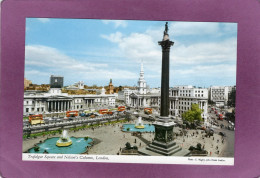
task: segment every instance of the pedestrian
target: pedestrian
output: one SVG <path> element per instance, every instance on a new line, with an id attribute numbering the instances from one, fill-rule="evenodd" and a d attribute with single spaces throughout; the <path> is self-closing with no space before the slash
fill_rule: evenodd
<path id="1" fill-rule="evenodd" d="M 136 143 L 136 138 L 135 141 L 134 143 Z"/>
<path id="2" fill-rule="evenodd" d="M 141 146 L 141 141 L 140 144 L 139 146 Z"/>

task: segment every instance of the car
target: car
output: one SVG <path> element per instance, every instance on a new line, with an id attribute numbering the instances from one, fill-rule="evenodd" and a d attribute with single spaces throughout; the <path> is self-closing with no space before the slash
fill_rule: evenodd
<path id="1" fill-rule="evenodd" d="M 201 126 L 197 126 L 196 129 L 203 130 L 205 130 L 205 127 Z"/>
<path id="2" fill-rule="evenodd" d="M 226 134 L 222 132 L 219 132 L 219 136 L 220 135 L 224 137 L 226 136 Z"/>

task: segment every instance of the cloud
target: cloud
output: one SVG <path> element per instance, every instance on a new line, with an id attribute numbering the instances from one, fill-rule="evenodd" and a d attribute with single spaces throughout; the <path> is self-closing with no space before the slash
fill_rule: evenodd
<path id="1" fill-rule="evenodd" d="M 58 50 L 54 48 L 45 46 L 37 45 L 27 45 L 25 48 L 25 53 L 26 65 L 31 65 L 41 67 L 46 67 L 59 69 L 60 68 L 64 69 L 79 70 L 95 70 L 95 67 L 105 67 L 108 65 L 104 64 L 93 63 L 83 62 L 79 62 L 79 61 L 68 56 Z"/>
<path id="2" fill-rule="evenodd" d="M 105 24 L 113 24 L 115 28 L 122 27 L 124 28 L 127 27 L 127 22 L 123 20 L 103 20 L 101 21 Z"/>
<path id="3" fill-rule="evenodd" d="M 123 40 L 122 39 L 123 36 L 121 32 L 115 32 L 117 33 L 113 33 L 109 35 L 102 35 L 101 33 L 101 37 L 108 40 L 109 41 L 113 42 L 114 43 L 119 43 Z"/>
<path id="4" fill-rule="evenodd" d="M 220 42 L 209 42 L 197 43 L 186 46 L 184 45 L 178 45 L 172 49 L 171 58 L 173 63 L 180 65 L 181 64 L 197 64 L 210 63 L 214 64 L 216 63 L 235 62 L 236 60 L 237 42 L 235 38 L 231 38 Z"/>
<path id="5" fill-rule="evenodd" d="M 37 20 L 43 23 L 46 23 L 50 21 L 50 19 L 48 18 L 37 18 Z"/>
<path id="6" fill-rule="evenodd" d="M 33 75 L 48 76 L 49 76 L 49 73 L 44 72 L 36 70 L 27 70 L 26 73 L 26 75 L 30 76 Z"/>
<path id="7" fill-rule="evenodd" d="M 169 28 L 172 30 L 169 32 L 175 35 L 201 35 L 216 34 L 220 31 L 219 23 L 211 22 L 206 22 L 208 23 L 202 22 L 174 22 L 169 25 Z"/>
<path id="8" fill-rule="evenodd" d="M 50 76 L 52 74 L 57 74 L 67 76 L 67 78 L 73 78 L 74 82 L 80 79 L 89 80 L 90 78 L 99 79 L 111 79 L 109 78 L 118 79 L 129 79 L 138 78 L 137 74 L 133 73 L 133 72 L 122 69 L 112 68 L 106 63 L 88 62 L 87 57 L 83 62 L 77 59 L 71 57 L 54 48 L 46 46 L 38 45 L 27 45 L 25 48 L 25 60 L 26 68 L 29 68 L 25 72 L 27 77 L 31 75 L 46 75 Z"/>
<path id="9" fill-rule="evenodd" d="M 197 78 L 202 80 L 206 78 L 212 78 L 212 79 L 216 77 L 221 78 L 224 80 L 227 78 L 235 78 L 236 70 L 236 65 L 224 64 L 219 64 L 217 65 L 205 65 L 191 66 L 184 69 L 174 69 L 170 72 L 173 77 L 177 76 L 183 78 L 189 78 L 191 75 L 193 78 Z"/>
<path id="10" fill-rule="evenodd" d="M 171 59 L 172 63 L 180 65 L 187 64 L 191 64 L 189 65 L 208 63 L 234 62 L 236 59 L 237 42 L 236 38 L 228 38 L 223 40 L 218 41 L 214 41 L 200 42 L 196 41 L 191 44 L 183 44 L 176 40 L 174 45 L 171 49 Z M 127 36 L 120 32 L 116 32 L 108 35 L 101 35 L 101 37 L 110 41 L 117 44 L 119 48 L 128 59 L 138 61 L 136 62 L 143 60 L 147 65 L 148 63 L 150 69 L 158 70 L 158 64 L 160 64 L 162 52 L 161 53 L 161 48 L 158 44 L 158 42 L 162 37 L 162 30 L 154 29 L 149 29 L 143 33 L 132 33 Z M 182 34 L 186 34 L 184 29 L 186 28 L 192 31 L 187 33 L 190 34 L 200 33 L 201 29 L 203 29 L 209 33 L 217 32 L 219 28 L 217 23 L 213 23 L 207 26 L 206 24 L 202 23 L 198 23 L 198 25 L 194 25 L 194 31 L 190 29 L 193 26 L 188 24 L 189 25 L 181 25 L 183 30 Z M 209 31 L 205 30 L 204 27 L 209 29 Z"/>
<path id="11" fill-rule="evenodd" d="M 224 24 L 224 28 L 217 23 L 177 23 L 171 23 L 170 29 L 176 29 L 169 35 L 175 37 L 179 40 L 172 39 L 175 43 L 171 50 L 170 54 L 172 73 L 180 78 L 192 78 L 193 76 L 211 78 L 220 76 L 225 77 L 235 78 L 236 74 L 237 41 L 236 37 L 224 37 L 226 38 L 219 37 L 225 32 L 234 32 L 236 25 L 232 24 L 230 28 L 228 24 Z M 148 28 L 144 33 L 131 33 L 127 35 L 119 31 L 108 35 L 101 35 L 101 37 L 117 45 L 119 50 L 126 59 L 139 63 L 143 60 L 145 71 L 145 78 L 149 79 L 156 78 L 160 78 L 162 54 L 161 48 L 158 44 L 158 41 L 162 40 L 164 27 Z M 188 43 L 182 43 L 180 36 L 189 38 L 190 35 L 201 35 L 218 37 L 218 40 L 212 39 L 200 41 L 192 40 Z"/>
<path id="12" fill-rule="evenodd" d="M 161 57 L 161 52 L 160 48 L 155 40 L 151 35 L 144 33 L 132 33 L 128 36 L 124 36 L 121 32 L 117 32 L 107 35 L 101 35 L 101 37 L 110 41 L 117 44 L 119 49 L 124 57 L 129 60 L 139 63 L 142 61 L 146 65 L 149 70 L 158 70 L 158 63 L 160 63 Z"/>

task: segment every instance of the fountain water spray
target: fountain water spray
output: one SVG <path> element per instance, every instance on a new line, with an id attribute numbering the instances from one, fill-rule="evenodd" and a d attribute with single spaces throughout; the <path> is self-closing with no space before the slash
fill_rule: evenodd
<path id="1" fill-rule="evenodd" d="M 61 137 L 59 139 L 58 141 L 57 139 L 56 146 L 62 147 L 66 146 L 70 146 L 72 144 L 72 140 L 70 138 L 68 134 L 68 131 L 67 130 L 63 130 Z"/>
<path id="2" fill-rule="evenodd" d="M 137 121 L 135 125 L 135 128 L 142 129 L 144 128 L 144 125 L 142 121 L 142 117 L 140 116 L 139 116 Z"/>

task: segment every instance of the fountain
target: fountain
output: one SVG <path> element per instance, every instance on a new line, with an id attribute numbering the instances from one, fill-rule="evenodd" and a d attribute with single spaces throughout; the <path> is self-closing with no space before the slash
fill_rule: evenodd
<path id="1" fill-rule="evenodd" d="M 135 125 L 135 128 L 140 129 L 144 129 L 145 127 L 142 121 L 142 117 L 140 116 L 139 116 L 137 121 Z"/>
<path id="2" fill-rule="evenodd" d="M 62 135 L 57 141 L 56 144 L 56 146 L 61 147 L 69 146 L 72 145 L 72 141 L 68 135 L 68 134 L 67 130 L 63 130 Z"/>

